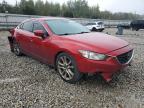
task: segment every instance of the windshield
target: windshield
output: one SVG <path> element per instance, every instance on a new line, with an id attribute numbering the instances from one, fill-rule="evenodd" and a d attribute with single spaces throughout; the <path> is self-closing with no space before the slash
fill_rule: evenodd
<path id="1" fill-rule="evenodd" d="M 86 27 L 81 25 L 82 24 L 77 23 L 74 21 L 73 21 L 66 19 L 55 19 L 53 20 L 46 20 L 46 22 L 53 32 L 54 33 L 58 35 L 69 35 L 74 34 L 89 33 L 90 32 Z"/>
<path id="2" fill-rule="evenodd" d="M 98 25 L 103 25 L 103 22 L 98 22 Z"/>

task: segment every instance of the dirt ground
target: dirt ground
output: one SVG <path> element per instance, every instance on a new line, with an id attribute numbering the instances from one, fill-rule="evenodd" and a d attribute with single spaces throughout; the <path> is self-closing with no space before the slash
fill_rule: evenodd
<path id="1" fill-rule="evenodd" d="M 114 77 L 112 81 L 108 84 L 101 80 L 95 76 L 90 76 L 85 80 L 83 80 L 76 84 L 70 84 L 63 81 L 61 79 L 55 70 L 50 68 L 46 65 L 41 63 L 33 58 L 25 56 L 19 57 L 15 56 L 12 52 L 11 54 L 8 43 L 7 36 L 10 35 L 8 32 L 1 31 L 0 34 L 0 108 L 144 108 L 144 30 L 136 31 L 124 30 L 124 35 L 115 35 L 117 29 L 107 29 L 103 32 L 119 37 L 129 42 L 134 47 L 135 51 L 132 66 L 126 68 L 122 70 L 116 75 Z"/>

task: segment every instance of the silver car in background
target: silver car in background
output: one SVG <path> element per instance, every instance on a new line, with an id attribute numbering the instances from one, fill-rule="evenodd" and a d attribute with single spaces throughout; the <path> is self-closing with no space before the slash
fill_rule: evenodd
<path id="1" fill-rule="evenodd" d="M 97 31 L 102 32 L 105 28 L 104 23 L 102 21 L 98 21 L 96 22 L 91 22 L 86 24 L 86 26 L 89 30 L 93 31 Z"/>

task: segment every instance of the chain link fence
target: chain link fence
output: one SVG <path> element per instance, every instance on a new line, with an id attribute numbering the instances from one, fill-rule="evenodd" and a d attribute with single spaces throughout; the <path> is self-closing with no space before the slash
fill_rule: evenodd
<path id="1" fill-rule="evenodd" d="M 0 30 L 8 30 L 17 26 L 18 24 L 26 19 L 33 18 L 44 17 L 48 17 L 46 16 L 40 16 L 28 15 L 12 14 L 8 14 L 0 13 Z M 68 18 L 70 19 L 78 22 L 84 25 L 89 22 L 99 21 L 103 21 L 106 27 L 115 27 L 119 24 L 123 24 L 128 25 L 130 24 L 130 20 L 111 20 L 99 19 L 95 19 L 79 18 Z"/>

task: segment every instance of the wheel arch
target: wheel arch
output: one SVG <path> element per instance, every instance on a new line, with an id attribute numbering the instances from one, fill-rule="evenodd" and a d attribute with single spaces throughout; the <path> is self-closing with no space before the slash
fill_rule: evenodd
<path id="1" fill-rule="evenodd" d="M 97 29 L 94 25 L 91 30 L 92 31 L 96 31 Z"/>
<path id="2" fill-rule="evenodd" d="M 64 51 L 60 51 L 58 52 L 57 52 L 54 58 L 54 66 L 56 70 L 56 61 L 59 54 L 64 53 L 66 53 Z"/>
<path id="3" fill-rule="evenodd" d="M 54 59 L 53 66 L 54 64 L 55 70 L 56 68 L 56 61 L 59 54 L 63 53 L 67 53 L 68 54 L 75 59 L 75 58 L 71 51 L 65 50 L 67 49 L 63 49 L 59 51 L 55 54 Z"/>

